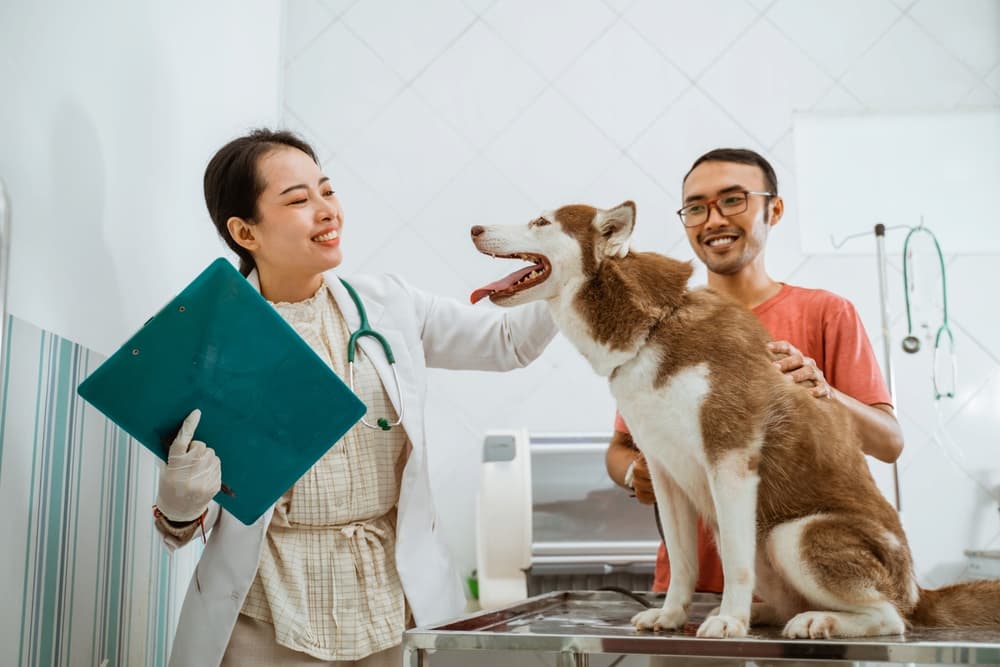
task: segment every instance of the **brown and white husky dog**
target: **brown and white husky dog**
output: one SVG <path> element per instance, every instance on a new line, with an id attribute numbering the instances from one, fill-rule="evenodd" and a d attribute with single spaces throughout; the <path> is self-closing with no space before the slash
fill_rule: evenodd
<path id="1" fill-rule="evenodd" d="M 700 625 L 699 637 L 745 637 L 751 624 L 783 625 L 786 637 L 852 637 L 903 633 L 908 623 L 923 626 L 1000 626 L 1000 582 L 978 582 L 925 591 L 917 585 L 910 553 L 897 512 L 885 499 L 871 477 L 849 415 L 834 401 L 814 398 L 805 387 L 785 381 L 767 349 L 768 334 L 748 309 L 711 289 L 688 289 L 691 265 L 657 254 L 628 251 L 635 218 L 635 204 L 626 202 L 608 211 L 578 204 L 551 211 L 523 226 L 474 226 L 471 231 L 476 249 L 491 256 L 525 259 L 532 265 L 472 293 L 473 302 L 487 296 L 496 304 L 510 306 L 545 299 L 559 328 L 609 384 L 613 396 L 650 468 L 672 574 L 663 607 L 638 613 L 631 621 L 639 629 L 675 629 L 685 624 L 697 576 L 696 519 L 699 515 L 714 529 L 726 580 L 720 608 Z"/>

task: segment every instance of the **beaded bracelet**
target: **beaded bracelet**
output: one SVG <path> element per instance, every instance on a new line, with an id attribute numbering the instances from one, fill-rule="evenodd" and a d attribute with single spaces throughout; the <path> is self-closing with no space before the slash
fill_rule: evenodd
<path id="1" fill-rule="evenodd" d="M 172 527 L 177 528 L 183 528 L 188 526 L 192 523 L 196 522 L 200 525 L 203 543 L 207 543 L 207 538 L 204 524 L 208 511 L 207 507 L 205 510 L 198 518 L 190 521 L 175 522 L 162 513 L 156 505 L 152 506 L 154 518 L 161 518 Z"/>

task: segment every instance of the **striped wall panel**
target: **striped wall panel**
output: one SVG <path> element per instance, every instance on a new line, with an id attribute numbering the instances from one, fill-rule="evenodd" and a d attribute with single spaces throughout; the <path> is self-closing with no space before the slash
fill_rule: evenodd
<path id="1" fill-rule="evenodd" d="M 200 550 L 192 546 L 170 557 L 153 529 L 150 508 L 154 501 L 158 468 L 154 457 L 76 395 L 76 386 L 103 360 L 100 355 L 11 317 L 0 401 L 0 504 L 8 518 L 0 558 L 0 634 L 0 664 L 7 666 L 165 665 L 182 596 Z"/>

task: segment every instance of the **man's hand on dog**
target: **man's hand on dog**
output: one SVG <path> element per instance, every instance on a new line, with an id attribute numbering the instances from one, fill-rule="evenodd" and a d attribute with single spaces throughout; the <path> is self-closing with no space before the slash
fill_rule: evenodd
<path id="1" fill-rule="evenodd" d="M 632 489 L 637 500 L 641 503 L 649 505 L 654 504 L 656 501 L 647 464 L 644 455 L 640 452 L 636 451 L 636 456 L 631 467 L 632 471 Z"/>
<path id="2" fill-rule="evenodd" d="M 776 359 L 773 364 L 785 374 L 786 378 L 793 382 L 806 385 L 810 390 L 813 396 L 819 398 L 832 398 L 832 388 L 827 382 L 822 372 L 817 366 L 813 358 L 806 357 L 795 347 L 787 341 L 773 341 L 768 343 L 768 349 Z"/>

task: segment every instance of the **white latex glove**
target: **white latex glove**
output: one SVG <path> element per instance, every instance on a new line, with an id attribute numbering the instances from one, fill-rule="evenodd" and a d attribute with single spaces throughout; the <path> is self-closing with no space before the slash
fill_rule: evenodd
<path id="1" fill-rule="evenodd" d="M 196 408 L 185 419 L 169 450 L 167 463 L 159 477 L 159 489 L 156 505 L 162 515 L 173 522 L 188 522 L 196 520 L 201 516 L 221 487 L 221 467 L 218 455 L 202 441 L 192 440 L 202 412 Z"/>

